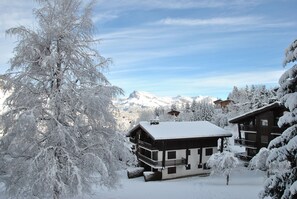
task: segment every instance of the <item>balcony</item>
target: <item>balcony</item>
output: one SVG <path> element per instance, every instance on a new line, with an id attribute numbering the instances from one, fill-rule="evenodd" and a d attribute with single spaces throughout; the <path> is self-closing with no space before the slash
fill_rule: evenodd
<path id="1" fill-rule="evenodd" d="M 157 167 L 162 167 L 162 161 L 160 161 L 152 160 L 151 158 L 147 157 L 142 154 L 138 153 L 138 156 L 139 160 L 140 160 L 145 163 L 152 166 Z M 171 166 L 186 165 L 186 159 L 182 158 L 183 159 L 169 160 L 165 161 L 165 167 Z"/>
<path id="2" fill-rule="evenodd" d="M 240 128 L 241 130 L 246 131 L 256 131 L 256 127 L 253 125 L 241 125 Z"/>
<path id="3" fill-rule="evenodd" d="M 256 145 L 256 141 L 248 140 L 244 139 L 240 139 L 236 138 L 238 139 L 234 139 L 235 144 L 244 146 L 249 147 L 255 148 L 257 147 Z"/>
<path id="4" fill-rule="evenodd" d="M 138 144 L 143 147 L 150 150 L 156 150 L 155 146 L 154 148 L 153 145 L 147 142 L 140 140 L 138 140 Z"/>
<path id="5" fill-rule="evenodd" d="M 182 165 L 186 165 L 186 159 L 184 158 L 180 159 L 174 160 L 169 160 L 165 161 L 165 166 L 175 166 Z"/>
<path id="6" fill-rule="evenodd" d="M 131 137 L 129 138 L 130 142 L 131 142 L 135 144 L 136 144 L 136 139 L 133 137 Z"/>

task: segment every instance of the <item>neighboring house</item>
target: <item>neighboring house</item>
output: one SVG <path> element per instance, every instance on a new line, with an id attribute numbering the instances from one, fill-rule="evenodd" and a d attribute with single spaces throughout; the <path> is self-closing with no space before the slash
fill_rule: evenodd
<path id="1" fill-rule="evenodd" d="M 167 114 L 169 114 L 169 115 L 177 117 L 180 113 L 181 112 L 174 110 L 169 111 Z"/>
<path id="2" fill-rule="evenodd" d="M 278 101 L 258 109 L 254 110 L 242 115 L 236 117 L 229 120 L 230 123 L 238 124 L 238 137 L 235 141 L 235 143 L 246 147 L 246 151 L 244 154 L 240 154 L 241 157 L 249 160 L 250 159 L 257 154 L 259 150 L 263 147 L 267 147 L 270 141 L 281 134 L 286 128 L 279 128 L 277 124 L 279 119 L 283 114 L 286 109 Z"/>
<path id="3" fill-rule="evenodd" d="M 219 99 L 213 102 L 215 104 L 215 108 L 219 109 L 226 110 L 228 105 L 233 101 L 228 99 L 227 100 L 223 100 Z"/>
<path id="4" fill-rule="evenodd" d="M 206 166 L 206 162 L 213 153 L 217 152 L 218 145 L 218 141 L 220 138 L 222 143 L 224 138 L 233 136 L 232 134 L 219 127 L 206 121 L 186 122 L 160 122 L 157 120 L 153 120 L 150 122 L 141 122 L 129 131 L 127 136 L 130 137 L 130 141 L 135 144 L 134 148 L 140 164 L 147 171 L 155 172 L 159 177 L 159 179 L 168 179 L 201 174 L 207 174 L 210 172 L 208 167 Z M 223 148 L 223 143 L 221 145 L 221 151 Z"/>

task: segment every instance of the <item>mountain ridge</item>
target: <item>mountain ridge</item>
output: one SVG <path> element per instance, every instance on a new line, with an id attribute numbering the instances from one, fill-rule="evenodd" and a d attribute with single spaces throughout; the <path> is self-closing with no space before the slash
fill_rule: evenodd
<path id="1" fill-rule="evenodd" d="M 204 99 L 208 98 L 213 101 L 218 99 L 210 96 L 201 96 L 191 97 L 178 95 L 174 97 L 160 97 L 151 93 L 142 91 L 134 91 L 126 98 L 122 98 L 114 100 L 114 104 L 119 108 L 132 108 L 130 107 L 139 108 L 145 108 L 143 109 L 150 108 L 165 107 L 169 107 L 173 104 L 174 104 L 178 107 L 180 107 L 184 104 L 186 103 L 190 103 L 190 105 L 194 99 L 197 103 L 198 102 Z"/>

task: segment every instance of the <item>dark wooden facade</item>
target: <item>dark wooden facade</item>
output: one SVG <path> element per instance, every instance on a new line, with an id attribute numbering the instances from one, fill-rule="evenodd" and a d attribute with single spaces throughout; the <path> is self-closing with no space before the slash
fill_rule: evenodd
<path id="1" fill-rule="evenodd" d="M 250 159 L 257 154 L 259 150 L 263 147 L 267 147 L 270 141 L 281 134 L 286 128 L 279 128 L 277 124 L 279 119 L 283 114 L 286 108 L 282 106 L 277 102 L 274 103 L 266 106 L 256 110 L 232 119 L 228 122 L 232 123 L 236 123 L 238 126 L 238 138 L 235 139 L 235 144 L 241 145 L 246 147 L 246 153 L 241 155 L 243 158 Z"/>

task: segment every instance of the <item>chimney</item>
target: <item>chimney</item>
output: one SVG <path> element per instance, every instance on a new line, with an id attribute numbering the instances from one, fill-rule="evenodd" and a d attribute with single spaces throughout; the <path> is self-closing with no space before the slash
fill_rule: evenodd
<path id="1" fill-rule="evenodd" d="M 150 121 L 150 125 L 158 125 L 159 123 L 159 119 L 157 116 L 155 119 L 151 119 Z"/>

